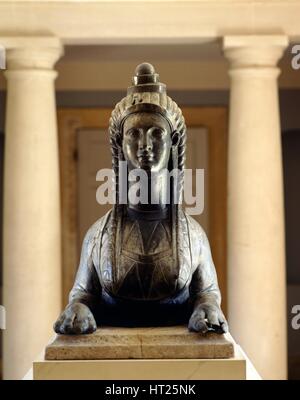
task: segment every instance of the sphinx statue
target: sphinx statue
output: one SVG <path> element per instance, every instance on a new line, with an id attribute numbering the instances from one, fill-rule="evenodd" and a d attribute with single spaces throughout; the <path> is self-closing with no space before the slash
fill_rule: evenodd
<path id="1" fill-rule="evenodd" d="M 54 330 L 60 334 L 80 334 L 93 333 L 100 325 L 131 326 L 156 326 L 186 324 L 191 331 L 201 332 L 214 331 L 218 333 L 227 333 L 228 326 L 221 308 L 221 297 L 214 265 L 207 236 L 199 224 L 190 216 L 186 214 L 180 201 L 175 201 L 174 191 L 170 190 L 169 201 L 165 201 L 168 188 L 163 170 L 178 170 L 177 178 L 171 179 L 171 185 L 176 186 L 180 198 L 183 186 L 186 143 L 186 126 L 181 110 L 173 100 L 167 96 L 165 85 L 159 81 L 159 76 L 151 64 L 142 63 L 136 69 L 132 85 L 128 88 L 127 96 L 118 103 L 112 113 L 109 123 L 109 131 L 112 156 L 112 165 L 116 178 L 114 182 L 115 186 L 116 200 L 111 210 L 91 226 L 83 241 L 80 263 L 74 284 L 69 297 L 69 303 L 54 325 Z M 120 196 L 119 178 L 119 167 L 121 162 L 126 162 L 129 174 L 132 170 L 144 170 L 151 181 L 153 172 L 157 178 L 151 182 L 151 194 L 155 193 L 156 202 L 134 202 L 127 196 Z M 127 181 L 129 189 L 132 183 Z"/>

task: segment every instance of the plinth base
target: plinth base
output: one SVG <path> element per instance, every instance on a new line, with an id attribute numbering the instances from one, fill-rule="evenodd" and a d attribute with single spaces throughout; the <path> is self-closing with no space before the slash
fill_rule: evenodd
<path id="1" fill-rule="evenodd" d="M 46 347 L 45 356 L 45 360 L 85 360 L 126 359 L 226 359 L 234 357 L 234 347 L 233 342 L 224 335 L 213 333 L 200 334 L 193 332 L 189 332 L 186 326 L 173 326 L 171 327 L 135 328 L 111 327 L 100 327 L 95 333 L 88 335 L 57 335 L 54 341 Z"/>
<path id="2" fill-rule="evenodd" d="M 166 380 L 195 379 L 199 380 L 208 379 L 214 380 L 223 379 L 246 379 L 246 360 L 242 352 L 229 334 L 219 335 L 210 333 L 204 335 L 189 332 L 185 326 L 176 327 L 142 328 L 100 328 L 92 335 L 58 335 L 51 344 L 46 347 L 45 354 L 33 363 L 33 380 L 130 380 L 134 379 L 143 380 Z"/>

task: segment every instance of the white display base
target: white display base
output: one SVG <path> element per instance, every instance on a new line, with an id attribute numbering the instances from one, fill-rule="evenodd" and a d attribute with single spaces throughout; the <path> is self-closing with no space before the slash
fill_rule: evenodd
<path id="1" fill-rule="evenodd" d="M 43 356 L 33 362 L 33 380 L 129 380 L 133 379 L 144 380 L 178 380 L 182 379 L 195 380 L 246 380 L 246 360 L 239 346 L 235 344 L 235 357 L 227 359 L 140 359 L 116 360 L 45 360 Z"/>

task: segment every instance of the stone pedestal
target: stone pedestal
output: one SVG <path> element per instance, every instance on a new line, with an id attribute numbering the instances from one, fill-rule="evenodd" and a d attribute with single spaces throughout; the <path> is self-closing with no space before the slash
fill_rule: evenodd
<path id="1" fill-rule="evenodd" d="M 53 342 L 46 347 L 45 354 L 45 360 L 80 360 L 123 359 L 180 359 L 201 358 L 205 359 L 230 358 L 234 357 L 234 347 L 232 341 L 228 340 L 225 335 L 219 335 L 214 333 L 202 334 L 189 332 L 185 326 L 178 326 L 174 327 L 136 328 L 105 327 L 99 328 L 93 335 L 58 335 Z"/>
<path id="2" fill-rule="evenodd" d="M 141 328 L 101 328 L 91 335 L 59 335 L 46 347 L 45 354 L 33 363 L 33 376 L 34 380 L 60 379 L 162 379 L 246 379 L 246 361 L 241 351 L 229 334 L 219 335 L 212 333 L 203 335 L 189 332 L 185 326 L 175 327 Z"/>

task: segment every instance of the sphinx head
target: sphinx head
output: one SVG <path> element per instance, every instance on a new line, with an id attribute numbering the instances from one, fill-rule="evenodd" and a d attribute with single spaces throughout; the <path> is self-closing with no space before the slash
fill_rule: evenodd
<path id="1" fill-rule="evenodd" d="M 116 174 L 119 160 L 127 160 L 129 169 L 141 168 L 149 171 L 158 172 L 166 168 L 177 168 L 183 170 L 184 166 L 185 154 L 186 126 L 180 109 L 177 105 L 166 93 L 166 86 L 159 81 L 159 76 L 155 71 L 153 65 L 144 63 L 137 66 L 134 76 L 132 80 L 133 85 L 128 88 L 126 97 L 121 100 L 116 106 L 111 116 L 109 129 L 111 145 L 113 157 L 113 167 Z M 177 165 L 174 165 L 174 153 Z"/>

